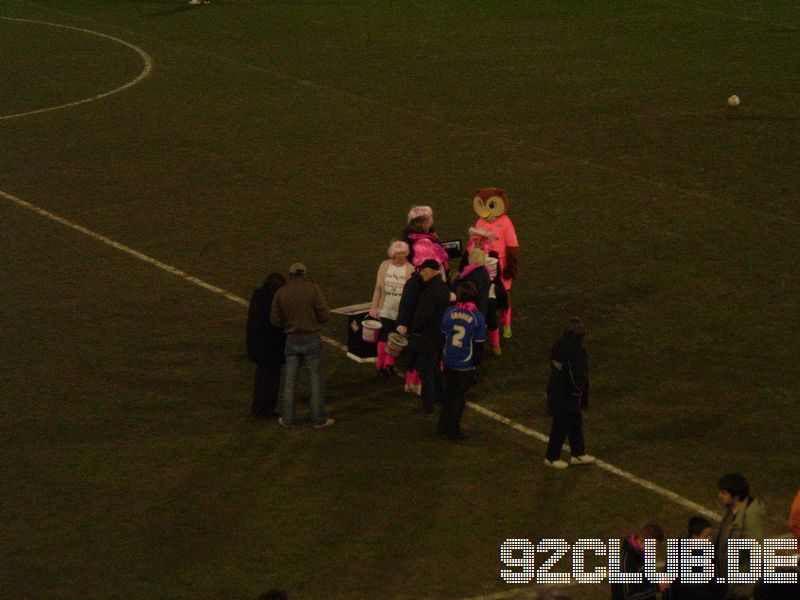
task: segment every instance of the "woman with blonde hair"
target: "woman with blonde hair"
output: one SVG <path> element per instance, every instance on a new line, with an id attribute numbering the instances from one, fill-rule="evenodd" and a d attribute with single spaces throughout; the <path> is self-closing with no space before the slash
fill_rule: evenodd
<path id="1" fill-rule="evenodd" d="M 371 317 L 380 319 L 382 325 L 379 337 L 377 352 L 377 367 L 379 376 L 388 377 L 394 374 L 394 357 L 388 355 L 385 350 L 388 334 L 395 330 L 400 300 L 406 282 L 414 272 L 414 267 L 407 259 L 409 251 L 409 245 L 402 241 L 395 241 L 389 246 L 387 253 L 389 258 L 381 263 L 377 274 L 375 288 L 369 312 Z"/>

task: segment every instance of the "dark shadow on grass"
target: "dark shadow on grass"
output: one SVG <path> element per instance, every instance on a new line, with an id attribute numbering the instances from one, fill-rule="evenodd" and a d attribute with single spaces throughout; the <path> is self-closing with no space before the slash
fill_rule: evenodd
<path id="1" fill-rule="evenodd" d="M 147 17 L 160 17 L 169 16 L 182 13 L 188 11 L 190 11 L 196 8 L 196 5 L 190 5 L 186 4 L 181 6 L 169 9 L 148 14 Z"/>

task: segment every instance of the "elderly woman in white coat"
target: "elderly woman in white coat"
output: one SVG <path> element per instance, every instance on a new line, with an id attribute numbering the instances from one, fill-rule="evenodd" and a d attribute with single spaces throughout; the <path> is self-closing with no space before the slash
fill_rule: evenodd
<path id="1" fill-rule="evenodd" d="M 381 263 L 377 275 L 375 288 L 369 313 L 371 317 L 380 319 L 382 325 L 377 348 L 377 367 L 379 376 L 388 377 L 394 374 L 394 357 L 388 355 L 385 350 L 388 334 L 395 329 L 399 305 L 404 285 L 414 272 L 414 267 L 407 259 L 409 251 L 409 245 L 402 241 L 395 241 L 389 247 L 387 253 L 389 258 Z"/>

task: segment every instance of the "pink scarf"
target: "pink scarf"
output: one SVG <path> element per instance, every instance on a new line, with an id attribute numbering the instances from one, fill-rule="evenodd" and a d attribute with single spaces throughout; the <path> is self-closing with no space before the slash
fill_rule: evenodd
<path id="1" fill-rule="evenodd" d="M 470 264 L 464 268 L 458 276 L 458 279 L 462 279 L 469 275 L 472 272 L 482 267 L 487 269 L 487 272 L 489 272 L 488 268 L 484 265 Z M 491 277 L 491 272 L 490 275 Z"/>
<path id="2" fill-rule="evenodd" d="M 459 310 L 474 311 L 478 310 L 476 305 L 472 302 L 460 302 L 455 304 L 455 308 Z"/>

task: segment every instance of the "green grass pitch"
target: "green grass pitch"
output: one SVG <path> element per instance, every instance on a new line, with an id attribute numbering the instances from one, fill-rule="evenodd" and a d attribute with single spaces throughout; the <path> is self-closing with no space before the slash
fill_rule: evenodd
<path id="1" fill-rule="evenodd" d="M 521 246 L 521 276 L 513 287 L 514 331 L 502 357 L 489 359 L 469 399 L 538 431 L 548 431 L 544 405 L 548 352 L 565 318 L 578 312 L 587 323 L 593 393 L 585 427 L 591 453 L 716 511 L 715 482 L 722 473 L 741 470 L 768 504 L 768 534 L 782 534 L 797 480 L 800 383 L 800 175 L 800 13 L 796 2 L 702 1 L 311 2 L 220 0 L 200 6 L 158 0 L 0 0 L 0 192 L 15 196 L 246 299 L 267 273 L 303 260 L 333 307 L 367 301 L 388 241 L 400 233 L 411 204 L 431 204 L 442 238 L 463 238 L 474 221 L 470 191 L 494 185 L 507 189 Z M 469 410 L 463 425 L 477 434 L 463 445 L 443 444 L 430 423 L 408 414 L 414 403 L 397 381 L 385 382 L 332 347 L 326 348 L 328 408 L 338 424 L 323 432 L 252 421 L 248 413 L 253 367 L 244 359 L 244 308 L 0 197 L 0 549 L 0 595 L 6 598 L 255 598 L 268 588 L 288 589 L 291 598 L 462 598 L 538 589 L 504 584 L 498 550 L 505 538 L 619 538 L 649 519 L 663 523 L 671 537 L 682 536 L 688 509 L 597 468 L 546 470 L 542 443 Z M 85 100 L 125 85 L 141 73 L 144 59 L 131 48 L 93 31 L 138 47 L 153 60 L 150 75 L 119 93 L 62 109 L 12 116 Z M 607 586 L 572 586 L 573 599 L 606 598 Z M 345 323 L 337 316 L 325 333 L 343 342 Z M 743 99 L 736 109 L 726 106 L 731 93 Z"/>

